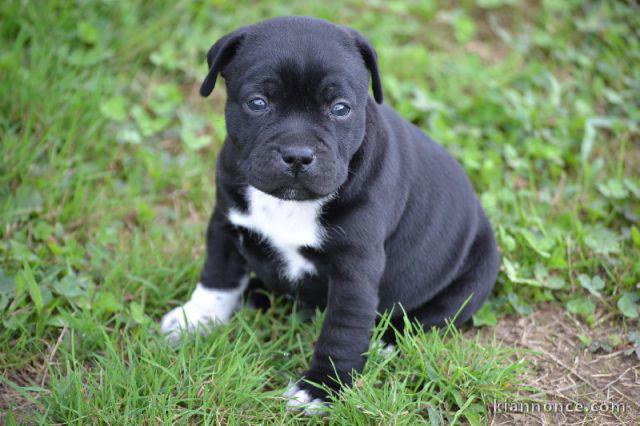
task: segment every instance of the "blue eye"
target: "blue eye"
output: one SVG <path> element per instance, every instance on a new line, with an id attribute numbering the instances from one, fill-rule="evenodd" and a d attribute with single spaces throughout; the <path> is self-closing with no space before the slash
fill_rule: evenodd
<path id="1" fill-rule="evenodd" d="M 247 103 L 247 105 L 250 110 L 255 112 L 259 112 L 263 111 L 267 109 L 267 101 L 259 97 L 258 97 L 250 99 Z"/>
<path id="2" fill-rule="evenodd" d="M 338 102 L 332 106 L 330 111 L 332 115 L 343 117 L 347 115 L 350 111 L 351 108 L 345 103 L 341 102 Z"/>

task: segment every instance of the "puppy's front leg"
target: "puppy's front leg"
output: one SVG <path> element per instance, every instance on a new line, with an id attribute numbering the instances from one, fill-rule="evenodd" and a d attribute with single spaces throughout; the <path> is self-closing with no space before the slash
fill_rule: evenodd
<path id="1" fill-rule="evenodd" d="M 235 309 L 248 282 L 242 258 L 235 245 L 234 239 L 237 238 L 231 226 L 217 206 L 208 225 L 206 243 L 207 247 L 206 258 L 201 274 L 201 279 L 191 297 L 184 305 L 174 308 L 163 317 L 161 324 L 162 331 L 172 340 L 177 340 L 183 331 L 193 331 L 197 329 L 201 332 L 205 332 L 209 330 L 212 324 L 227 322 Z"/>
<path id="2" fill-rule="evenodd" d="M 370 250 L 358 250 L 354 253 L 337 258 L 334 270 L 330 277 L 328 298 L 324 321 L 315 349 L 310 369 L 304 374 L 303 379 L 289 389 L 286 395 L 289 399 L 288 406 L 297 407 L 307 404 L 307 412 L 312 413 L 318 409 L 327 396 L 325 391 L 306 382 L 306 380 L 322 384 L 333 390 L 338 390 L 339 386 L 338 380 L 345 386 L 351 386 L 353 372 L 361 372 L 365 362 L 364 354 L 368 348 L 375 320 L 378 303 L 378 286 L 384 267 L 384 253 L 381 249 L 377 253 Z"/>

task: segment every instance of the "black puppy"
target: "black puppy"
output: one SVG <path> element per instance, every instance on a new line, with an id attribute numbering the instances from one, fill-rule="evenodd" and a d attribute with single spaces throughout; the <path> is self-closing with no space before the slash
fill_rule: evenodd
<path id="1" fill-rule="evenodd" d="M 176 338 L 182 330 L 228 320 L 247 286 L 252 271 L 261 287 L 295 296 L 303 304 L 327 309 L 310 368 L 287 393 L 291 406 L 325 401 L 326 393 L 306 380 L 338 389 L 336 378 L 348 386 L 354 372 L 362 371 L 373 328 L 380 312 L 393 311 L 396 329 L 401 327 L 401 310 L 427 327 L 444 325 L 470 299 L 456 318 L 457 325 L 466 322 L 490 294 L 499 268 L 499 255 L 491 227 L 463 169 L 444 149 L 385 105 L 374 49 L 358 32 L 321 20 L 305 17 L 284 17 L 244 27 L 221 38 L 206 55 L 210 69 L 200 89 L 201 96 L 209 96 L 220 72 L 227 84 L 226 120 L 228 136 L 218 157 L 216 205 L 207 230 L 207 254 L 200 281 L 190 301 L 168 313 L 162 321 L 162 330 Z M 372 78 L 374 100 L 368 94 L 369 72 Z"/>

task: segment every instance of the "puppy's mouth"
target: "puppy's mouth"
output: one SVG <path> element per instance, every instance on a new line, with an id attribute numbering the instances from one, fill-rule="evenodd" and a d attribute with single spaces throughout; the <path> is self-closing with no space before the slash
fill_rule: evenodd
<path id="1" fill-rule="evenodd" d="M 293 201 L 307 201 L 319 199 L 324 197 L 324 194 L 318 194 L 308 189 L 298 185 L 294 186 L 290 186 L 280 187 L 267 192 L 273 196 L 284 200 Z"/>

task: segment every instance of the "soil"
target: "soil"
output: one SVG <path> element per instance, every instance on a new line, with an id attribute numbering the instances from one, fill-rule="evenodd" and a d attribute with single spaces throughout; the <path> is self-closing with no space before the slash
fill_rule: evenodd
<path id="1" fill-rule="evenodd" d="M 502 317 L 496 327 L 469 331 L 465 334 L 480 333 L 483 339 L 495 339 L 504 345 L 515 349 L 514 362 L 523 358 L 528 366 L 522 379 L 524 385 L 532 388 L 531 392 L 522 392 L 522 399 L 529 404 L 508 404 L 515 401 L 498 401 L 490 406 L 489 424 L 559 424 L 568 425 L 594 424 L 601 425 L 640 424 L 640 358 L 625 338 L 630 332 L 609 317 L 601 317 L 592 328 L 578 321 L 558 305 L 541 305 L 528 317 L 508 316 Z M 591 343 L 588 347 L 581 342 L 580 336 Z M 611 340 L 621 340 L 617 346 L 611 347 Z"/>

